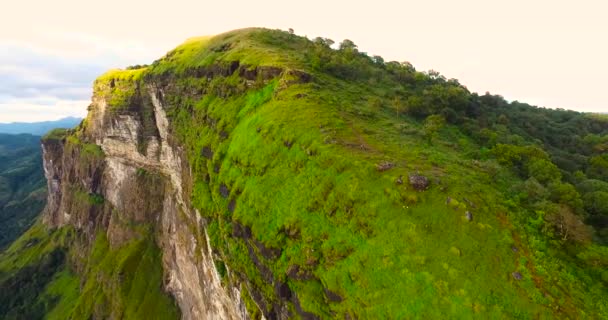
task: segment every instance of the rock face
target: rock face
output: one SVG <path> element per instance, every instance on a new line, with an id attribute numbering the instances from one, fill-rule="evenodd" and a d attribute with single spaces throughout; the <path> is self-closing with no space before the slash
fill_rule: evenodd
<path id="1" fill-rule="evenodd" d="M 145 223 L 154 225 L 157 244 L 161 250 L 165 281 L 164 288 L 174 297 L 182 312 L 183 319 L 248 319 L 238 288 L 223 287 L 215 265 L 205 228 L 205 223 L 189 203 L 191 187 L 188 164 L 179 146 L 173 143 L 169 131 L 169 124 L 159 95 L 162 91 L 152 86 L 140 89 L 142 110 L 147 106 L 153 112 L 144 114 L 127 110 L 123 112 L 110 109 L 107 97 L 98 94 L 94 96 L 86 126 L 82 131 L 62 140 L 48 140 L 43 142 L 43 153 L 45 174 L 48 180 L 48 203 L 44 215 L 44 222 L 51 227 L 73 226 L 91 242 L 97 232 L 105 232 L 111 245 L 115 247 L 135 237 L 135 232 L 131 226 Z M 83 206 L 77 194 L 101 195 L 105 200 L 102 206 Z M 91 148 L 101 148 L 96 157 L 91 155 Z"/>

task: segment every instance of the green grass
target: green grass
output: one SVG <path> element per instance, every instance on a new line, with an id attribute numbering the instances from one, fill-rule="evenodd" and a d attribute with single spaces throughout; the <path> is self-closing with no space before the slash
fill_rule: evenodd
<path id="1" fill-rule="evenodd" d="M 160 252 L 152 239 L 146 237 L 121 246 L 115 249 L 111 249 L 105 234 L 100 232 L 97 236 L 87 263 L 86 281 L 84 282 L 80 296 L 75 302 L 71 316 L 75 319 L 88 319 L 92 317 L 116 317 L 124 319 L 179 319 L 179 311 L 171 298 L 162 291 L 162 269 L 160 259 Z"/>
<path id="2" fill-rule="evenodd" d="M 78 257 L 84 258 L 86 264 L 84 274 L 73 274 L 69 265 L 63 264 L 57 267 L 57 271 L 51 274 L 44 280 L 36 280 L 41 277 L 39 270 L 30 277 L 19 276 L 23 271 L 41 264 L 49 254 L 56 250 L 69 250 L 69 246 L 74 245 L 73 230 L 68 227 L 49 232 L 41 223 L 37 223 L 13 244 L 0 258 L 0 286 L 14 282 L 15 277 L 23 282 L 22 286 L 31 289 L 23 294 L 28 304 L 13 307 L 0 316 L 12 317 L 17 309 L 21 314 L 42 315 L 47 319 L 90 319 L 90 317 L 104 317 L 113 316 L 125 319 L 179 319 L 179 312 L 171 297 L 162 290 L 162 272 L 160 252 L 152 239 L 147 237 L 139 239 L 115 249 L 110 248 L 105 233 L 99 233 L 89 254 L 82 256 L 82 252 L 72 252 Z M 33 288 L 29 281 L 34 281 L 37 288 Z"/>
<path id="3" fill-rule="evenodd" d="M 61 140 L 65 138 L 69 135 L 70 131 L 71 130 L 67 129 L 57 128 L 59 129 L 54 129 L 48 132 L 42 139 L 45 140 Z"/>
<path id="4" fill-rule="evenodd" d="M 7 249 L 7 250 L 0 255 L 0 270 L 5 277 L 28 265 L 34 264 L 49 253 L 58 248 L 67 246 L 71 241 L 73 231 L 69 228 L 64 228 L 55 232 L 48 230 L 39 220 Z M 4 278 L 0 276 L 0 281 Z"/>
<path id="5" fill-rule="evenodd" d="M 56 314 L 55 318 L 62 318 L 58 314 L 64 315 L 78 293 L 78 279 L 70 273 L 65 262 L 65 255 L 68 246 L 73 240 L 73 230 L 68 227 L 51 231 L 46 228 L 38 221 L 0 256 L 0 305 L 0 315 L 3 319 L 42 318 L 42 316 Z"/>
<path id="6" fill-rule="evenodd" d="M 325 318 L 331 315 L 390 318 L 418 317 L 423 318 L 469 318 L 475 316 L 487 318 L 524 318 L 605 313 L 605 304 L 596 301 L 606 293 L 599 289 L 592 294 L 585 291 L 592 284 L 572 260 L 555 260 L 557 255 L 540 230 L 528 230 L 530 213 L 520 207 L 509 207 L 509 185 L 519 181 L 508 169 L 499 167 L 494 160 L 475 160 L 466 155 L 478 149 L 476 143 L 453 126 L 441 130 L 432 145 L 426 142 L 421 122 L 399 115 L 391 105 L 396 91 L 391 81 L 377 75 L 383 71 L 370 68 L 371 80 L 360 78 L 344 65 L 331 66 L 332 70 L 355 79 L 348 81 L 310 65 L 311 44 L 304 39 L 276 31 L 247 28 L 211 38 L 192 39 L 153 64 L 142 78 L 144 82 L 167 76 L 175 85 L 164 95 L 174 133 L 186 148 L 194 176 L 193 203 L 210 222 L 209 231 L 212 243 L 230 269 L 245 274 L 251 285 L 269 301 L 277 301 L 275 293 L 251 259 L 247 247 L 254 247 L 252 241 L 232 237 L 232 223 L 237 222 L 251 228 L 254 238 L 269 248 L 281 248 L 279 257 L 267 259 L 256 249 L 257 255 L 270 269 L 275 280 L 286 282 L 297 295 L 303 309 Z M 228 65 L 232 60 L 249 67 L 266 66 L 305 70 L 316 79 L 311 83 L 287 84 L 287 74 L 268 82 L 248 85 L 236 75 L 217 76 L 210 80 L 191 77 L 187 72 L 195 68 Z M 398 178 L 418 171 L 433 181 L 430 191 L 418 192 L 407 186 L 394 183 Z M 286 278 L 286 272 L 291 266 L 298 266 L 312 276 L 308 281 Z M 384 161 L 394 162 L 395 168 L 380 173 L 375 166 Z M 343 298 L 340 303 L 329 301 L 324 292 L 324 287 Z M 200 153 L 203 148 L 211 148 L 213 155 L 210 159 Z M 474 221 L 466 222 L 465 211 L 473 211 Z M 219 194 L 224 185 L 230 192 L 228 199 Z M 524 276 L 519 282 L 510 275 L 517 271 Z M 205 95 L 186 94 L 196 87 Z M 556 261 L 567 261 L 566 268 L 560 267 Z M 454 199 L 450 205 L 445 204 L 448 196 Z M 235 212 L 226 209 L 232 201 Z M 557 311 L 558 304 L 565 304 L 561 311 Z M 558 286 L 551 283 L 560 278 Z"/>
<path id="7" fill-rule="evenodd" d="M 298 307 L 276 295 L 275 283 L 287 283 L 303 310 L 324 318 L 356 318 L 482 319 L 608 318 L 605 251 L 599 245 L 560 241 L 545 220 L 551 205 L 529 206 L 517 191 L 526 177 L 501 162 L 500 154 L 475 140 L 468 123 L 444 126 L 431 136 L 420 119 L 404 113 L 401 101 L 408 101 L 408 108 L 445 103 L 457 105 L 470 95 L 462 86 L 400 66 L 396 71 L 350 49 L 337 51 L 285 32 L 262 29 L 243 29 L 216 36 L 189 40 L 147 68 L 110 72 L 96 81 L 95 92 L 108 100 L 111 110 L 138 115 L 146 127 L 152 117 L 146 91 L 141 90 L 147 85 L 163 86 L 163 98 L 173 135 L 186 153 L 192 174 L 192 204 L 207 220 L 207 229 L 224 282 L 238 285 L 251 316 L 260 317 L 253 297 L 261 296 L 265 306 L 283 302 L 296 318 Z M 151 236 L 155 228 L 144 226 L 137 227 L 140 237 L 117 248 L 111 248 L 104 232 L 99 232 L 86 261 L 80 295 L 71 305 L 60 300 L 53 314 L 70 311 L 72 318 L 174 318 L 180 315 L 172 300 L 163 292 L 160 253 Z M 73 277 L 61 272 L 45 290 L 52 293 L 66 288 L 66 295 L 73 295 Z M 429 190 L 417 191 L 408 183 L 408 176 L 417 172 L 432 181 Z M 75 134 L 66 140 L 96 161 L 104 158 L 92 147 L 82 146 Z M 13 259 L 12 268 L 20 268 L 30 262 L 39 248 Z M 252 238 L 234 236 L 239 224 L 251 230 Z M 91 195 L 73 190 L 80 202 L 91 201 Z M 255 70 L 259 73 L 253 81 L 239 75 Z M 226 71 L 238 60 L 241 69 L 230 74 Z M 526 145 L 515 149 L 532 153 L 539 150 Z M 268 70 L 283 70 L 271 77 L 261 75 Z M 145 178 L 150 173 L 138 168 L 138 177 Z M 308 77 L 294 76 L 294 70 L 307 73 Z M 474 216 L 472 222 L 466 219 L 467 210 Z M 378 169 L 389 162 L 391 169 Z M 300 270 L 295 277 L 289 271 Z"/>
<path id="8" fill-rule="evenodd" d="M 455 127 L 443 128 L 431 144 L 427 143 L 420 122 L 398 114 L 391 106 L 395 94 L 394 83 L 381 77 L 374 78 L 374 83 L 358 78 L 348 81 L 306 64 L 311 45 L 306 41 L 278 31 L 247 29 L 209 38 L 188 41 L 151 66 L 143 78 L 153 82 L 156 76 L 169 75 L 176 85 L 164 95 L 174 133 L 186 148 L 194 177 L 193 203 L 210 222 L 209 231 L 213 246 L 219 251 L 229 268 L 245 274 L 253 286 L 270 302 L 278 299 L 247 253 L 252 241 L 231 237 L 233 221 L 250 227 L 255 238 L 267 247 L 282 249 L 279 257 L 261 260 L 271 269 L 275 280 L 286 281 L 298 297 L 304 310 L 329 319 L 332 315 L 389 318 L 419 317 L 424 318 L 526 318 L 605 313 L 604 288 L 589 294 L 585 289 L 593 285 L 572 260 L 558 260 L 556 251 L 536 247 L 534 243 L 548 243 L 540 230 L 525 231 L 530 214 L 525 208 L 508 206 L 511 196 L 508 185 L 520 182 L 507 168 L 502 168 L 493 160 L 476 160 L 467 155 L 478 151 L 478 145 Z M 237 60 L 243 65 L 302 69 L 314 76 L 313 83 L 277 85 L 286 81 L 283 77 L 249 88 L 233 75 L 206 80 L 187 76 L 190 68 L 225 64 Z M 429 191 L 417 192 L 407 185 L 407 175 L 417 171 L 434 181 Z M 313 275 L 311 280 L 287 279 L 286 271 L 295 264 Z M 384 160 L 394 163 L 396 168 L 380 173 L 375 167 Z M 340 303 L 328 301 L 323 287 L 343 297 Z M 190 88 L 199 86 L 206 95 L 184 94 Z M 214 151 L 211 160 L 200 154 L 204 146 Z M 231 192 L 226 200 L 219 191 L 224 184 Z M 465 210 L 474 213 L 473 223 L 465 220 Z M 516 280 L 510 275 L 517 271 L 523 274 L 523 280 Z M 227 210 L 230 202 L 236 203 L 234 213 Z M 406 185 L 394 183 L 402 175 Z M 451 205 L 444 204 L 448 196 L 454 199 Z M 566 261 L 566 267 L 560 267 L 556 261 Z M 223 89 L 232 92 L 228 97 L 222 95 Z M 556 306 L 571 303 L 559 311 Z M 551 284 L 559 278 L 560 285 Z"/>
<path id="9" fill-rule="evenodd" d="M 54 305 L 45 315 L 45 319 L 58 319 L 56 320 L 64 319 L 71 312 L 74 307 L 74 302 L 78 299 L 80 294 L 79 290 L 80 281 L 79 277 L 68 270 L 63 270 L 55 275 L 55 279 L 46 286 L 42 296 L 49 300 L 53 301 Z"/>

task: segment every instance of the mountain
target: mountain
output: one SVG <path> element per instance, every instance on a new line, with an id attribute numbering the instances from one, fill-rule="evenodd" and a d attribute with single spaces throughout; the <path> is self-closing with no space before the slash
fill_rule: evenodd
<path id="1" fill-rule="evenodd" d="M 21 134 L 26 133 L 41 136 L 45 134 L 51 130 L 57 128 L 73 128 L 81 122 L 81 118 L 70 117 L 66 117 L 55 121 L 33 122 L 30 123 L 26 122 L 0 123 L 0 133 L 13 134 Z"/>
<path id="2" fill-rule="evenodd" d="M 74 130 L 54 130 L 43 138 L 43 158 L 48 187 L 47 205 L 40 220 L 0 257 L 0 314 L 6 317 L 62 319 L 191 319 L 526 318 L 608 318 L 608 262 L 606 201 L 608 194 L 608 120 L 591 114 L 538 108 L 492 95 L 476 95 L 454 80 L 433 72 L 420 72 L 408 63 L 389 62 L 361 53 L 353 42 L 345 39 L 335 51 L 331 40 L 322 38 L 311 40 L 282 31 L 253 28 L 188 41 L 147 67 L 110 71 L 95 80 L 93 101 L 87 118 Z"/>
<path id="3" fill-rule="evenodd" d="M 40 137 L 27 134 L 14 135 L 0 134 L 0 251 L 12 242 L 33 224 L 35 217 L 43 210 L 46 198 L 46 185 L 42 165 L 42 158 L 40 146 Z"/>

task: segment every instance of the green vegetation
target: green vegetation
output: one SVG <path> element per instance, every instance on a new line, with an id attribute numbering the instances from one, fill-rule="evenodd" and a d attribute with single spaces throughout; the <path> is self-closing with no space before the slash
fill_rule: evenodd
<path id="1" fill-rule="evenodd" d="M 326 318 L 336 316 L 403 318 L 414 315 L 425 318 L 474 317 L 505 318 L 607 316 L 605 274 L 584 265 L 586 256 L 593 256 L 591 265 L 602 263 L 603 230 L 598 223 L 595 230 L 582 223 L 602 205 L 603 194 L 584 195 L 575 187 L 591 178 L 605 182 L 604 156 L 597 153 L 608 130 L 605 120 L 563 110 L 540 109 L 516 102 L 510 104 L 497 96 L 472 94 L 455 80 L 447 80 L 436 72 L 418 72 L 408 63 L 387 62 L 360 52 L 352 41 L 342 41 L 339 50 L 333 50 L 329 39 L 308 40 L 285 32 L 247 28 L 211 38 L 192 39 L 148 67 L 137 84 L 158 81 L 173 83 L 163 94 L 174 133 L 187 149 L 194 177 L 193 203 L 208 220 L 212 244 L 228 267 L 248 279 L 250 289 L 260 293 L 269 305 L 283 299 L 271 283 L 285 283 L 296 294 L 302 310 Z M 407 176 L 417 172 L 431 179 L 431 189 L 420 193 L 407 185 Z M 238 225 L 251 230 L 252 237 L 234 235 Z M 579 148 L 585 140 L 594 142 L 583 153 Z M 289 304 L 293 315 L 303 315 L 295 305 Z"/>
<path id="2" fill-rule="evenodd" d="M 524 318 L 608 318 L 608 215 L 605 208 L 608 191 L 608 123 L 607 118 L 568 111 L 536 108 L 519 102 L 508 103 L 499 96 L 473 94 L 453 79 L 448 80 L 435 71 L 419 72 L 409 63 L 388 62 L 361 52 L 353 42 L 345 39 L 335 51 L 331 39 L 317 38 L 312 41 L 287 32 L 262 29 L 243 29 L 209 38 L 191 39 L 148 67 L 107 73 L 95 82 L 95 92 L 109 100 L 110 110 L 138 117 L 144 128 L 139 152 L 145 153 L 145 137 L 154 133 L 154 116 L 147 89 L 151 86 L 162 89 L 161 99 L 170 121 L 170 130 L 187 155 L 192 175 L 192 205 L 203 215 L 223 284 L 237 284 L 252 318 L 271 317 L 282 303 L 294 317 L 345 318 Z M 80 295 L 71 304 L 60 298 L 49 314 L 71 318 L 174 318 L 180 316 L 171 299 L 161 291 L 162 275 L 160 253 L 153 240 L 154 227 L 137 224 L 138 238 L 112 249 L 104 232 L 98 232 L 90 253 L 82 257 L 83 270 Z M 33 283 L 42 297 L 65 291 L 61 296 L 75 297 L 75 281 L 67 269 L 56 266 L 54 275 Z M 103 159 L 103 152 L 83 143 L 76 133 L 66 138 L 66 150 L 73 144 L 84 162 Z M 103 197 L 74 188 L 72 197 L 90 207 L 103 204 Z M 26 249 L 9 270 L 22 269 L 31 264 Z M 152 175 L 141 167 L 135 172 L 142 181 Z M 2 270 L 4 279 L 18 277 Z M 38 265 L 59 265 L 42 261 Z"/>
<path id="3" fill-rule="evenodd" d="M 42 137 L 43 140 L 61 140 L 67 138 L 71 131 L 68 129 L 61 128 L 57 128 L 52 130 L 51 130 Z"/>
<path id="4" fill-rule="evenodd" d="M 72 272 L 70 266 L 66 264 L 67 256 L 77 257 L 83 253 L 69 251 L 78 249 L 72 229 L 66 227 L 48 232 L 41 223 L 37 223 L 12 245 L 0 258 L 0 318 L 5 319 L 82 319 L 115 317 L 125 319 L 179 319 L 179 312 L 173 301 L 161 288 L 162 270 L 159 251 L 152 239 L 142 238 L 114 249 L 110 248 L 104 233 L 99 233 L 89 254 L 80 257 L 85 263 L 84 283 Z"/>
<path id="5" fill-rule="evenodd" d="M 70 313 L 62 314 L 74 319 L 107 318 L 134 319 L 179 319 L 179 311 L 171 298 L 161 290 L 162 270 L 160 259 L 160 253 L 153 239 L 143 236 L 139 239 L 123 245 L 115 249 L 111 249 L 105 234 L 99 232 L 93 245 L 92 250 L 86 261 L 86 274 L 84 283 L 78 299 L 74 301 L 74 305 Z M 149 231 L 144 233 L 150 235 Z"/>
<path id="6" fill-rule="evenodd" d="M 39 222 L 34 225 L 16 241 L 5 252 L 0 255 L 0 316 L 4 319 L 40 319 L 47 315 L 51 315 L 59 312 L 64 315 L 63 310 L 72 300 L 78 291 L 78 279 L 70 273 L 66 265 L 66 250 L 73 240 L 73 231 L 68 228 L 59 229 L 54 231 L 49 231 Z M 58 319 L 63 317 L 54 317 Z"/>
<path id="7" fill-rule="evenodd" d="M 137 107 L 130 98 L 133 96 L 137 88 L 137 81 L 146 69 L 140 69 L 118 70 L 112 70 L 99 77 L 94 84 L 94 90 L 96 95 L 109 97 L 108 102 L 110 111 L 116 111 L 121 108 L 128 109 L 132 107 Z"/>
<path id="8" fill-rule="evenodd" d="M 0 134 L 0 252 L 17 238 L 32 225 L 36 216 L 40 213 L 44 206 L 46 195 L 46 187 L 41 158 L 40 137 L 25 134 L 21 135 L 14 135 Z"/>

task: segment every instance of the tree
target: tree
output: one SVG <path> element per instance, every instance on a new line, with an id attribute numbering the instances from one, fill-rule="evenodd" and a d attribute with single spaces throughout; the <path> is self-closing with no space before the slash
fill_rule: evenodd
<path id="1" fill-rule="evenodd" d="M 423 130 L 424 134 L 427 138 L 430 145 L 432 143 L 432 139 L 436 136 L 438 131 L 445 125 L 445 120 L 443 116 L 435 114 L 436 115 L 431 115 L 426 118 L 424 123 Z"/>
<path id="2" fill-rule="evenodd" d="M 397 96 L 392 100 L 391 104 L 395 111 L 400 115 L 405 113 L 407 109 L 401 98 L 402 97 Z"/>
<path id="3" fill-rule="evenodd" d="M 557 166 L 550 161 L 545 159 L 535 159 L 530 160 L 527 164 L 528 176 L 533 177 L 541 183 L 546 184 L 552 181 L 556 181 L 561 179 L 561 173 Z"/>
<path id="4" fill-rule="evenodd" d="M 372 57 L 372 61 L 373 60 L 375 64 L 382 65 L 383 67 L 384 63 L 384 59 L 381 56 L 377 55 L 375 55 Z"/>
<path id="5" fill-rule="evenodd" d="M 574 209 L 578 211 L 583 208 L 583 202 L 580 195 L 574 187 L 574 186 L 568 183 L 564 183 L 559 181 L 557 181 L 550 184 L 549 187 L 551 195 L 551 199 L 555 202 L 567 205 Z"/>
<path id="6" fill-rule="evenodd" d="M 533 203 L 541 201 L 545 199 L 549 196 L 549 193 L 535 178 L 531 177 L 522 184 L 522 190 L 525 196 L 529 203 Z"/>
<path id="7" fill-rule="evenodd" d="M 427 73 L 429 77 L 433 80 L 436 80 L 441 82 L 445 82 L 446 80 L 445 76 L 441 75 L 438 71 L 434 70 L 429 70 Z"/>
<path id="8" fill-rule="evenodd" d="M 344 39 L 340 44 L 339 48 L 341 51 L 352 52 L 357 52 L 357 50 L 358 46 L 352 41 L 348 39 Z"/>
<path id="9" fill-rule="evenodd" d="M 521 147 L 513 145 L 507 144 L 502 144 L 498 143 L 492 150 L 492 152 L 496 158 L 498 162 L 502 165 L 510 166 L 514 166 L 518 164 L 522 161 L 522 152 L 520 151 Z"/>
<path id="10" fill-rule="evenodd" d="M 487 128 L 484 128 L 479 131 L 479 137 L 480 141 L 483 145 L 490 146 L 494 146 L 496 143 L 498 136 L 496 132 L 492 130 Z"/>
<path id="11" fill-rule="evenodd" d="M 335 43 L 333 40 L 328 38 L 317 37 L 313 40 L 313 44 L 314 43 L 317 45 L 323 46 L 330 47 Z"/>
<path id="12" fill-rule="evenodd" d="M 577 189 L 582 193 L 586 194 L 591 192 L 598 191 L 608 192 L 608 182 L 603 181 L 595 179 L 586 179 L 577 185 Z"/>
<path id="13" fill-rule="evenodd" d="M 580 243 L 590 243 L 592 239 L 592 229 L 588 225 L 584 224 L 581 218 L 572 212 L 572 210 L 567 206 L 561 205 L 558 206 L 556 211 L 546 216 L 546 220 L 554 229 L 558 236 L 560 236 L 562 241 L 572 241 Z"/>
<path id="14" fill-rule="evenodd" d="M 290 28 L 289 27 L 288 31 L 292 36 L 295 32 L 294 31 L 294 29 Z"/>
<path id="15" fill-rule="evenodd" d="M 428 110 L 427 105 L 422 97 L 417 95 L 412 95 L 407 98 L 406 103 L 406 109 L 408 114 L 414 117 L 421 118 L 427 115 L 428 115 Z"/>
<path id="16" fill-rule="evenodd" d="M 414 66 L 409 62 L 408 61 L 404 61 L 400 63 L 402 68 L 411 73 L 416 72 L 416 70 Z"/>
<path id="17" fill-rule="evenodd" d="M 585 209 L 591 214 L 598 215 L 608 215 L 608 192 L 600 191 L 596 191 L 594 192 L 588 193 L 583 196 L 583 201 Z"/>
<path id="18" fill-rule="evenodd" d="M 604 180 L 608 180 L 608 152 L 606 154 L 595 156 L 590 159 L 589 164 L 590 164 L 587 170 L 587 176 Z"/>

